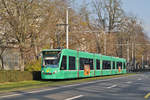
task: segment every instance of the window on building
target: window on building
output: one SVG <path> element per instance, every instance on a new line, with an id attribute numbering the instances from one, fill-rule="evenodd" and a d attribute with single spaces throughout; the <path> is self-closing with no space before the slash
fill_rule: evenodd
<path id="1" fill-rule="evenodd" d="M 103 67 L 101 67 L 105 70 L 106 69 L 111 69 L 111 61 L 103 61 Z"/>
<path id="2" fill-rule="evenodd" d="M 75 70 L 76 69 L 75 66 L 76 65 L 75 62 L 75 57 L 71 56 L 69 56 L 69 70 Z"/>
<path id="3" fill-rule="evenodd" d="M 61 64 L 61 68 L 59 69 L 63 70 L 66 70 L 67 68 L 67 56 L 63 56 Z"/>
<path id="4" fill-rule="evenodd" d="M 113 61 L 113 69 L 115 69 L 115 61 Z"/>
<path id="5" fill-rule="evenodd" d="M 96 69 L 100 69 L 100 60 L 96 60 Z"/>

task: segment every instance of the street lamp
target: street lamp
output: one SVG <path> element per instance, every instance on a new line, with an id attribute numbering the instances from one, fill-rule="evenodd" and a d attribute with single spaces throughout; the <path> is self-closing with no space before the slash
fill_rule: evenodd
<path id="1" fill-rule="evenodd" d="M 70 8 L 69 6 L 66 10 L 66 47 L 68 50 L 69 46 L 69 42 L 68 31 L 69 27 L 68 20 L 69 19 L 68 16 L 68 9 Z"/>

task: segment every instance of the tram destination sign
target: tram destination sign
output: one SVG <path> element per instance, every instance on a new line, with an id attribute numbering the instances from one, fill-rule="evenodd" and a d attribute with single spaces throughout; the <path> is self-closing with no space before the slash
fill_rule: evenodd
<path id="1" fill-rule="evenodd" d="M 56 55 L 61 51 L 45 51 L 44 50 L 43 55 Z"/>

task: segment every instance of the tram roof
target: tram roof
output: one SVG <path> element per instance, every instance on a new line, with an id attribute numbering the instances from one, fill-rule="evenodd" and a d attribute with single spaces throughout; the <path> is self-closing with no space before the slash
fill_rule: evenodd
<path id="1" fill-rule="evenodd" d="M 45 50 L 41 50 L 44 51 L 61 51 L 63 49 L 43 49 Z"/>
<path id="2" fill-rule="evenodd" d="M 112 56 L 108 56 L 100 54 L 95 53 L 91 53 L 83 51 L 79 51 L 79 52 L 91 54 L 100 55 L 106 57 L 110 57 L 120 60 L 126 60 L 126 59 Z M 67 49 L 46 49 L 42 50 L 42 52 L 47 51 L 59 51 L 66 50 L 69 51 L 67 50 L 71 51 L 75 51 L 77 50 Z"/>

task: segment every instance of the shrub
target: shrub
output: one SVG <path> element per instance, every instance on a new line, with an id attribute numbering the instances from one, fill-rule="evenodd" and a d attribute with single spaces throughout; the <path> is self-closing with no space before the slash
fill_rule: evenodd
<path id="1" fill-rule="evenodd" d="M 33 78 L 32 72 L 23 71 L 25 72 L 17 71 L 0 71 L 0 82 L 14 82 L 19 81 L 32 80 Z"/>
<path id="2" fill-rule="evenodd" d="M 40 72 L 41 71 L 32 71 L 34 72 L 25 71 L 21 72 L 23 71 L 0 71 L 0 82 L 14 82 L 21 81 L 36 80 L 40 80 L 40 75 L 41 77 Z"/>
<path id="3" fill-rule="evenodd" d="M 41 60 L 39 59 L 40 60 L 32 61 L 30 62 L 25 65 L 25 71 L 41 71 Z"/>

